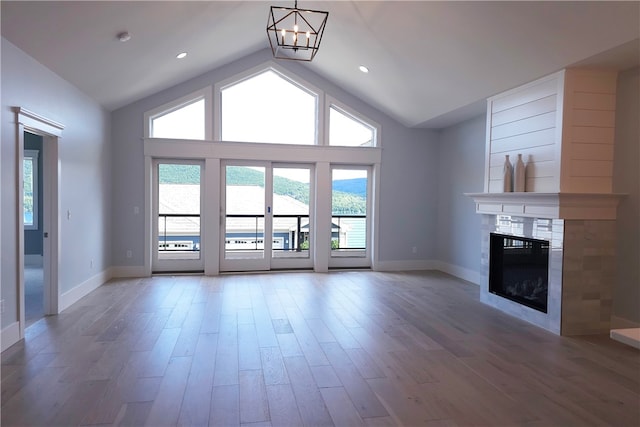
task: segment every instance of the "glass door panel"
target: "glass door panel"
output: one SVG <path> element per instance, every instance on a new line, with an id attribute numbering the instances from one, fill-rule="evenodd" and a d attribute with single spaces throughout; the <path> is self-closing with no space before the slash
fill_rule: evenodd
<path id="1" fill-rule="evenodd" d="M 228 164 L 223 168 L 224 178 L 224 201 L 223 232 L 224 238 L 221 265 L 222 270 L 244 271 L 249 270 L 268 270 L 268 259 L 266 255 L 271 249 L 271 243 L 265 237 L 265 231 L 270 224 L 270 219 L 267 215 L 267 194 L 265 190 L 267 183 L 267 170 L 266 166 L 242 165 L 234 165 Z"/>
<path id="2" fill-rule="evenodd" d="M 272 268 L 308 268 L 312 266 L 309 243 L 312 237 L 310 222 L 311 166 L 302 165 L 274 165 L 268 162 L 233 162 L 223 166 L 223 224 L 221 230 L 224 236 L 222 244 L 220 267 L 222 271 L 237 271 L 268 270 Z"/>
<path id="3" fill-rule="evenodd" d="M 273 192 L 272 196 L 273 212 L 272 235 L 272 257 L 271 266 L 275 268 L 304 268 L 312 266 L 310 251 L 311 246 L 312 226 L 310 214 L 311 192 L 311 166 L 289 165 L 277 165 L 272 168 L 273 176 Z"/>
<path id="4" fill-rule="evenodd" d="M 155 214 L 154 241 L 156 242 L 153 259 L 153 271 L 196 271 L 203 270 L 203 259 L 201 253 L 201 205 L 202 201 L 201 192 L 202 164 L 156 161 L 154 167 L 155 199 L 154 208 Z"/>
<path id="5" fill-rule="evenodd" d="M 331 167 L 332 192 L 331 255 L 329 263 L 330 267 L 360 267 L 371 266 L 369 249 L 370 223 L 368 215 L 369 207 L 368 195 L 370 186 L 369 179 L 369 168 L 351 168 L 350 167 Z"/>

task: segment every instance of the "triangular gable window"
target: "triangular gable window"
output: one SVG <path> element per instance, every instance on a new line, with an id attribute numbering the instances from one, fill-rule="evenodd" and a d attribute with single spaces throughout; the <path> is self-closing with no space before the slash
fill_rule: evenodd
<path id="1" fill-rule="evenodd" d="M 376 146 L 375 140 L 376 136 L 376 128 L 362 121 L 332 105 L 329 109 L 329 145 L 336 146 L 363 147 L 372 147 Z"/>
<path id="2" fill-rule="evenodd" d="M 262 143 L 316 145 L 316 131 L 318 96 L 273 70 L 270 69 L 221 89 L 221 141 L 228 141 Z"/>
<path id="3" fill-rule="evenodd" d="M 192 139 L 199 140 L 205 139 L 205 102 L 203 98 L 183 107 L 152 119 L 151 128 L 152 132 L 151 137 L 158 138 Z"/>
<path id="4" fill-rule="evenodd" d="M 144 115 L 147 125 L 146 136 L 150 138 L 158 138 L 192 140 L 211 140 L 212 117 L 211 110 L 212 106 L 211 95 L 211 87 L 198 91 L 149 111 Z"/>

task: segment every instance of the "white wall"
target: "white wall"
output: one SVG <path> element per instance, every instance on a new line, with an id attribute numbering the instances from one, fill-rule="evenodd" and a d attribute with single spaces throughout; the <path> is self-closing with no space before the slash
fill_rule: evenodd
<path id="1" fill-rule="evenodd" d="M 1 291 L 6 303 L 5 311 L 2 316 L 2 328 L 17 321 L 17 259 L 16 246 L 18 220 L 16 216 L 17 191 L 16 166 L 16 133 L 15 116 L 11 107 L 21 107 L 60 123 L 65 126 L 59 145 L 60 183 L 59 191 L 61 224 L 59 266 L 59 285 L 60 293 L 68 292 L 110 267 L 110 185 L 111 177 L 109 139 L 110 123 L 109 114 L 95 102 L 12 44 L 3 38 L 1 63 L 2 119 L 2 188 L 1 201 L 2 264 L 1 268 L 2 278 Z M 71 210 L 71 219 L 67 221 L 66 210 Z M 90 268 L 91 259 L 95 264 Z"/>
<path id="2" fill-rule="evenodd" d="M 617 265 L 618 273 L 614 290 L 614 320 L 612 327 L 627 327 L 626 320 L 640 326 L 640 126 L 639 122 L 640 112 L 640 67 L 619 73 L 617 91 L 613 187 L 613 192 L 627 194 L 618 206 L 617 229 Z M 616 322 L 624 319 L 622 323 Z"/>
<path id="3" fill-rule="evenodd" d="M 432 131 L 407 128 L 299 64 L 280 60 L 278 64 L 355 110 L 380 124 L 382 129 L 381 199 L 382 206 L 379 219 L 381 244 L 379 260 L 383 261 L 404 260 L 428 260 L 435 256 L 435 243 L 437 156 L 436 136 Z M 113 166 L 119 171 L 113 178 L 113 227 L 119 231 L 114 234 L 112 253 L 115 266 L 135 269 L 144 267 L 144 193 L 143 116 L 144 112 L 205 87 L 227 79 L 246 70 L 272 60 L 271 50 L 265 49 L 115 111 L 112 115 Z M 126 251 L 131 249 L 133 257 L 127 260 Z M 133 214 L 135 206 L 140 207 L 140 215 Z M 417 254 L 412 252 L 412 246 L 417 246 Z"/>
<path id="4" fill-rule="evenodd" d="M 479 283 L 481 236 L 480 228 L 481 216 L 475 213 L 475 205 L 472 199 L 463 193 L 483 192 L 485 149 L 485 137 L 486 119 L 484 115 L 444 129 L 439 132 L 438 177 L 437 258 L 441 263 L 441 269 L 475 283 Z"/>

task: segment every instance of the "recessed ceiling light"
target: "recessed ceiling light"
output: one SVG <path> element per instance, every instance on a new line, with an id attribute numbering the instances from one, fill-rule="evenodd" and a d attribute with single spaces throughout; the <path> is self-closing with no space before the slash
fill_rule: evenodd
<path id="1" fill-rule="evenodd" d="M 117 37 L 120 42 L 126 42 L 130 40 L 131 38 L 131 34 L 125 31 L 118 34 Z"/>
<path id="2" fill-rule="evenodd" d="M 183 52 L 179 53 L 176 57 L 178 59 L 182 59 L 186 57 L 187 56 L 187 52 Z"/>
<path id="3" fill-rule="evenodd" d="M 360 71 L 364 73 L 368 73 L 369 71 L 369 70 L 366 66 L 362 65 L 360 65 L 359 68 Z"/>

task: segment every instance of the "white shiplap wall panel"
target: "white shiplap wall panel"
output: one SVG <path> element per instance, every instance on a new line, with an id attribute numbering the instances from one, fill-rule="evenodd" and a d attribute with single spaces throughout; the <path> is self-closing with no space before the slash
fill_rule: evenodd
<path id="1" fill-rule="evenodd" d="M 546 129 L 555 128 L 556 122 L 556 115 L 555 111 L 528 117 L 524 117 L 519 120 L 504 124 L 492 127 L 492 140 L 515 136 Z"/>
<path id="2" fill-rule="evenodd" d="M 573 147 L 574 145 L 573 158 L 576 160 L 590 160 L 595 159 L 613 161 L 614 151 L 613 145 L 609 144 L 581 143 L 574 142 Z"/>
<path id="3" fill-rule="evenodd" d="M 554 176 L 557 181 L 559 165 L 558 152 L 559 134 L 558 127 L 561 123 L 562 89 L 562 77 L 565 72 L 560 72 L 489 99 L 488 106 L 488 125 L 491 129 L 488 133 L 486 188 L 487 192 L 503 192 L 503 169 L 505 155 L 509 155 L 511 163 L 515 164 L 518 154 L 522 154 L 523 159 L 528 166 L 527 191 L 558 191 L 557 184 L 554 188 L 553 182 Z"/>
<path id="4" fill-rule="evenodd" d="M 509 154 L 513 152 L 519 152 L 524 154 L 524 150 L 531 150 L 538 146 L 540 150 L 544 150 L 554 146 L 555 131 L 554 127 L 542 130 L 500 139 L 492 141 L 492 154 Z M 504 156 L 501 157 L 504 161 Z"/>
<path id="5" fill-rule="evenodd" d="M 582 143 L 589 144 L 587 143 L 600 144 L 610 144 L 614 140 L 615 128 L 581 127 L 583 126 L 572 126 L 572 142 L 577 143 Z"/>
<path id="6" fill-rule="evenodd" d="M 515 163 L 518 154 L 522 154 L 527 167 L 526 191 L 539 192 L 594 192 L 611 192 L 615 122 L 615 95 L 617 74 L 611 71 L 580 69 L 567 69 L 488 99 L 487 124 L 487 143 L 485 177 L 485 192 L 503 192 L 503 167 L 505 155 L 509 155 L 511 162 Z"/>
<path id="7" fill-rule="evenodd" d="M 557 93 L 557 79 L 554 75 L 504 93 L 495 97 L 491 98 L 492 104 L 491 114 L 505 110 L 543 98 L 553 95 Z"/>
<path id="8" fill-rule="evenodd" d="M 612 71 L 569 69 L 566 74 L 564 105 L 565 124 L 563 128 L 561 191 L 566 192 L 590 193 L 595 191 L 604 192 L 612 192 L 613 163 L 612 159 L 615 128 L 615 97 L 617 73 Z"/>
<path id="9" fill-rule="evenodd" d="M 521 121 L 523 117 L 533 117 L 542 114 L 556 111 L 557 99 L 555 95 L 551 95 L 544 98 L 533 101 L 492 114 L 492 126 L 497 126 L 512 122 Z"/>
<path id="10" fill-rule="evenodd" d="M 575 126 L 588 127 L 611 128 L 615 128 L 615 111 L 586 110 L 582 109 L 573 109 L 573 117 L 572 125 Z"/>
<path id="11" fill-rule="evenodd" d="M 573 107 L 577 109 L 592 110 L 602 110 L 615 111 L 615 106 L 616 98 L 614 94 L 609 94 L 582 92 L 575 92 L 573 96 Z"/>

